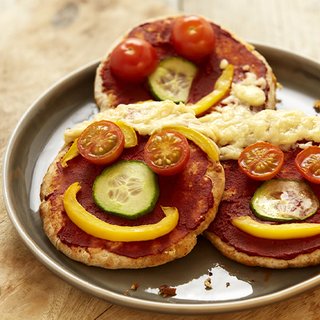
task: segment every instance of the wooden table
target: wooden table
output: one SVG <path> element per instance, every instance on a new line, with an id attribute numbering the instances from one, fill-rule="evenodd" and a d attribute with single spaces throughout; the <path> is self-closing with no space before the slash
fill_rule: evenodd
<path id="1" fill-rule="evenodd" d="M 316 0 L 237 0 L 188 0 L 184 1 L 156 0 L 133 1 L 127 0 L 81 0 L 77 1 L 57 0 L 46 1 L 36 0 L 0 0 L 0 105 L 1 119 L 0 146 L 2 155 L 8 139 L 16 123 L 32 102 L 48 87 L 61 77 L 78 67 L 102 56 L 112 41 L 130 27 L 151 17 L 177 12 L 178 7 L 186 12 L 202 14 L 225 26 L 247 40 L 277 46 L 320 61 L 320 1 Z M 0 202 L 0 319 L 135 319 L 139 320 L 152 319 L 239 319 L 279 319 L 320 319 L 320 287 L 285 301 L 253 310 L 227 314 L 196 317 L 176 316 L 140 311 L 114 305 L 89 295 L 67 284 L 40 264 L 25 246 L 9 220 L 2 199 Z"/>

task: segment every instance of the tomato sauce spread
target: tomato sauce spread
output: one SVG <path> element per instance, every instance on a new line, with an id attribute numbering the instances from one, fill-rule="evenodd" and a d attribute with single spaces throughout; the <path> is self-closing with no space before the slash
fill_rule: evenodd
<path id="1" fill-rule="evenodd" d="M 250 71 L 256 74 L 258 78 L 266 76 L 267 70 L 265 64 L 260 60 L 243 44 L 233 38 L 231 34 L 224 30 L 218 25 L 211 23 L 216 38 L 215 51 L 210 55 L 199 63 L 197 63 L 198 73 L 193 82 L 189 96 L 188 102 L 193 103 L 199 100 L 213 90 L 214 84 L 221 73 L 220 62 L 223 58 L 235 66 L 234 77 L 234 83 L 243 79 L 245 73 L 242 68 L 246 65 L 250 66 Z M 107 59 L 101 71 L 102 82 L 106 93 L 112 95 L 111 104 L 115 106 L 121 103 L 127 104 L 147 100 L 153 99 L 146 81 L 138 84 L 128 83 L 113 76 L 110 70 L 110 61 Z M 165 19 L 143 24 L 135 28 L 129 33 L 127 37 L 132 37 L 141 38 L 152 44 L 155 48 L 160 59 L 161 60 L 168 57 L 178 55 L 175 51 L 170 40 L 172 26 L 174 18 Z M 266 94 L 269 89 L 268 87 L 265 90 Z"/>
<path id="2" fill-rule="evenodd" d="M 102 171 L 104 167 L 91 164 L 79 156 L 68 162 L 68 167 L 63 169 L 58 163 L 58 172 L 55 177 L 54 184 L 55 192 L 48 197 L 55 210 L 63 212 L 64 225 L 57 234 L 63 243 L 70 246 L 92 247 L 105 249 L 114 253 L 134 258 L 160 253 L 183 238 L 190 232 L 197 229 L 206 216 L 207 211 L 213 206 L 214 201 L 212 193 L 212 181 L 205 176 L 209 163 L 207 155 L 190 141 L 190 159 L 185 169 L 180 173 L 170 177 L 158 176 L 160 193 L 156 208 L 151 212 L 134 220 L 130 220 L 110 214 L 98 208 L 92 198 L 92 186 L 95 179 Z M 77 195 L 78 200 L 86 210 L 102 220 L 115 225 L 130 226 L 156 223 L 165 216 L 160 206 L 176 206 L 179 211 L 179 222 L 175 229 L 168 234 L 154 240 L 135 242 L 115 242 L 97 238 L 86 233 L 79 228 L 72 222 L 64 211 L 61 196 L 69 186 L 76 181 L 80 182 L 81 188 Z M 142 160 L 145 142 L 143 138 L 137 147 L 126 149 L 120 157 L 125 160 Z"/>
<path id="3" fill-rule="evenodd" d="M 226 179 L 226 185 L 224 198 L 220 204 L 219 210 L 214 221 L 209 226 L 208 231 L 213 233 L 219 237 L 224 242 L 232 246 L 238 251 L 254 256 L 268 257 L 288 260 L 292 259 L 301 254 L 306 254 L 320 248 L 320 235 L 300 239 L 280 240 L 269 240 L 252 236 L 238 229 L 232 225 L 230 220 L 237 216 L 250 215 L 253 219 L 258 220 L 250 209 L 250 201 L 255 191 L 261 183 L 253 180 L 249 178 L 239 170 L 237 161 L 231 160 L 222 162 L 225 171 Z M 284 166 L 275 178 L 302 180 L 303 178 L 296 169 L 293 161 L 300 150 L 285 152 L 285 157 Z M 320 208 L 317 213 L 302 222 L 320 223 Z M 306 181 L 319 199 L 320 197 L 320 185 L 313 184 Z M 266 222 L 264 223 L 279 224 L 276 222 Z"/>

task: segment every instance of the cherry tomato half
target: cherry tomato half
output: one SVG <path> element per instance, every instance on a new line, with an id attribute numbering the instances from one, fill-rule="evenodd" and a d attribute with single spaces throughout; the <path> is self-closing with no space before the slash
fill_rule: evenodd
<path id="1" fill-rule="evenodd" d="M 90 125 L 83 131 L 78 139 L 77 147 L 80 154 L 87 160 L 92 163 L 100 165 L 105 165 L 111 163 L 117 159 L 121 154 L 124 148 L 125 139 L 123 134 L 121 130 L 117 125 L 109 121 L 104 120 L 95 122 Z"/>
<path id="2" fill-rule="evenodd" d="M 253 144 L 246 147 L 240 155 L 238 162 L 240 169 L 247 175 L 251 178 L 255 180 L 268 180 L 274 177 L 280 170 L 283 164 L 284 159 L 284 155 L 280 148 L 269 143 L 265 142 L 258 142 Z"/>
<path id="3" fill-rule="evenodd" d="M 110 56 L 110 68 L 114 75 L 124 80 L 131 82 L 139 82 L 141 81 L 154 71 L 158 63 L 158 58 L 157 53 L 154 47 L 148 42 L 142 39 L 134 38 L 128 38 L 120 43 L 112 52 Z"/>
<path id="4" fill-rule="evenodd" d="M 176 131 L 167 129 L 166 131 L 165 129 L 161 131 L 153 134 L 149 139 L 145 146 L 144 153 L 144 158 L 146 163 L 152 170 L 160 175 L 164 175 L 167 176 L 176 174 L 182 171 L 185 167 L 189 159 L 190 155 L 190 149 L 188 141 L 185 136 L 181 134 Z"/>
<path id="5" fill-rule="evenodd" d="M 194 16 L 187 16 L 183 17 L 180 17 L 175 20 L 173 25 L 171 38 L 173 46 L 178 53 L 188 59 L 193 60 L 198 60 L 203 58 L 208 55 L 214 50 L 215 44 L 215 35 L 212 27 L 210 23 L 204 19 L 200 17 Z"/>
<path id="6" fill-rule="evenodd" d="M 320 184 L 320 147 L 318 146 L 310 146 L 303 150 L 297 155 L 295 160 L 295 164 L 298 170 L 304 178 L 313 183 Z"/>

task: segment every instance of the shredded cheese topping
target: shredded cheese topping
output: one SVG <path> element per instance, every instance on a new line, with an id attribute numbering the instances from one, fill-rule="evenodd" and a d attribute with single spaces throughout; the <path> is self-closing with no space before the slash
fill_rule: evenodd
<path id="1" fill-rule="evenodd" d="M 93 122 L 102 120 L 117 121 L 121 121 L 134 128 L 140 135 L 150 135 L 161 128 L 171 126 L 185 126 L 198 131 L 215 140 L 216 138 L 210 128 L 205 127 L 198 118 L 196 118 L 194 111 L 183 103 L 177 104 L 168 100 L 166 101 L 148 101 L 140 103 L 126 105 L 122 104 L 117 106 L 117 108 L 106 110 L 95 115 L 92 120 L 83 122 L 78 124 L 74 127 L 65 131 L 65 142 L 68 143 L 72 141 L 79 136 L 84 129 Z"/>
<path id="2" fill-rule="evenodd" d="M 258 141 L 265 141 L 279 146 L 285 151 L 298 145 L 303 148 L 313 143 L 301 144 L 301 140 L 320 142 L 320 117 L 307 115 L 300 111 L 282 110 L 265 110 L 258 112 L 259 108 L 253 108 L 263 105 L 266 99 L 264 91 L 266 87 L 266 79 L 257 77 L 253 72 L 246 72 L 245 77 L 241 82 L 232 84 L 230 95 L 220 102 L 213 112 L 200 118 L 196 117 L 195 113 L 191 107 L 182 103 L 176 104 L 171 101 L 147 101 L 140 103 L 126 105 L 122 104 L 113 109 L 109 109 L 96 115 L 92 120 L 81 123 L 72 128 L 65 131 L 65 142 L 68 143 L 78 137 L 85 128 L 93 122 L 105 119 L 116 122 L 121 121 L 132 127 L 141 135 L 150 135 L 161 128 L 171 126 L 185 126 L 198 131 L 215 141 L 220 149 L 220 160 L 237 159 L 244 148 L 249 145 Z M 228 65 L 228 61 L 222 61 L 221 65 Z"/>
<path id="3" fill-rule="evenodd" d="M 255 113 L 245 106 L 239 105 L 237 106 L 231 106 L 219 107 L 212 113 L 201 118 L 200 121 L 212 131 L 216 137 L 215 141 L 219 147 L 221 152 L 220 159 L 238 159 L 241 152 L 245 147 L 258 141 L 266 141 L 281 147 L 281 149 L 286 150 L 296 146 L 298 142 L 304 140 L 320 142 L 320 117 L 314 116 L 308 116 L 302 112 L 298 111 L 278 110 L 265 110 Z M 301 148 L 307 145 L 299 144 Z"/>

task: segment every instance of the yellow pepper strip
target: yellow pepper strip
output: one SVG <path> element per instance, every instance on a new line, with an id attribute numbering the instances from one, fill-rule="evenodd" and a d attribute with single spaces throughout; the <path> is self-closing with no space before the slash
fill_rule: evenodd
<path id="1" fill-rule="evenodd" d="M 71 184 L 65 192 L 63 200 L 64 207 L 68 216 L 80 229 L 93 236 L 112 241 L 130 242 L 133 241 L 143 241 L 155 239 L 164 235 L 172 231 L 177 225 L 179 218 L 178 208 L 172 207 L 161 207 L 166 216 L 161 220 L 155 224 L 135 226 L 124 226 L 112 225 L 97 218 L 83 208 L 76 198 L 76 194 L 81 188 L 80 183 L 76 182 Z"/>
<path id="2" fill-rule="evenodd" d="M 61 163 L 62 167 L 64 168 L 68 166 L 67 162 L 72 159 L 79 155 L 78 149 L 77 147 L 77 143 L 78 139 L 75 139 L 73 143 L 66 153 L 64 155 L 62 158 Z"/>
<path id="3" fill-rule="evenodd" d="M 138 141 L 137 136 L 135 131 L 132 127 L 127 125 L 127 124 L 122 121 L 116 121 L 115 124 L 119 126 L 119 127 L 123 133 L 125 138 L 125 148 L 128 148 L 136 146 L 138 143 Z"/>
<path id="4" fill-rule="evenodd" d="M 211 160 L 216 161 L 220 160 L 219 159 L 219 153 L 220 155 L 219 149 L 213 140 L 212 140 L 201 133 L 188 127 L 180 126 L 168 126 L 170 127 L 166 127 L 166 129 L 171 129 L 176 131 L 182 134 L 188 139 L 192 141 L 198 146 L 202 149 L 201 150 L 205 152 Z"/>
<path id="5" fill-rule="evenodd" d="M 232 224 L 241 230 L 253 236 L 261 238 L 276 240 L 282 240 L 304 238 L 314 236 L 320 234 L 320 224 L 314 223 L 286 223 L 275 225 L 268 224 L 259 222 L 255 220 L 248 216 L 243 216 L 232 219 Z"/>
<path id="6" fill-rule="evenodd" d="M 225 96 L 231 85 L 233 78 L 234 70 L 234 66 L 230 64 L 223 70 L 223 71 L 221 75 L 217 80 L 214 87 L 214 90 L 210 93 L 191 106 L 195 112 L 196 116 L 206 111 L 211 107 L 218 102 Z"/>

